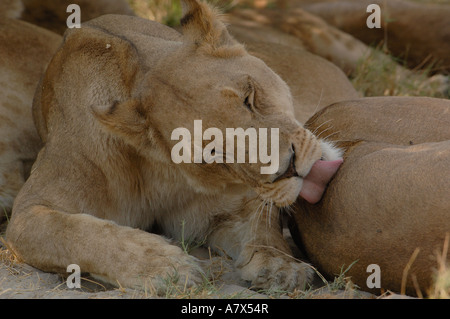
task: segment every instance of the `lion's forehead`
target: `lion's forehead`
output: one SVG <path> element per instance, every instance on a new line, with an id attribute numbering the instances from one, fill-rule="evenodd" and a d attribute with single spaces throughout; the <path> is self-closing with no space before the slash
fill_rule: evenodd
<path id="1" fill-rule="evenodd" d="M 172 58 L 165 63 L 160 65 L 164 67 L 164 72 L 160 72 L 156 70 L 158 77 L 164 77 L 174 85 L 177 83 L 182 88 L 191 94 L 195 92 L 195 97 L 199 97 L 210 94 L 214 90 L 219 90 L 226 86 L 238 89 L 245 90 L 247 85 L 247 81 L 252 83 L 257 94 L 257 98 L 266 104 L 273 106 L 280 105 L 284 111 L 293 112 L 292 99 L 290 89 L 283 79 L 279 76 L 261 60 L 250 55 L 226 59 L 224 58 L 213 58 L 201 55 L 188 57 L 178 65 L 174 64 Z M 195 88 L 194 92 L 190 89 Z"/>

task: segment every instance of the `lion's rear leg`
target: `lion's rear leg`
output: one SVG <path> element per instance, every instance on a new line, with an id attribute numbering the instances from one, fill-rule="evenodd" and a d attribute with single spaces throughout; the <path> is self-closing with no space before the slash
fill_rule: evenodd
<path id="1" fill-rule="evenodd" d="M 203 280 L 201 271 L 194 258 L 183 252 L 179 247 L 172 245 L 163 237 L 143 231 L 123 226 L 85 214 L 69 214 L 50 209 L 44 206 L 33 206 L 26 211 L 14 212 L 7 230 L 7 241 L 16 254 L 25 262 L 44 271 L 61 272 L 65 273 L 68 265 L 73 264 L 79 265 L 82 272 L 87 272 L 106 280 L 115 285 L 141 289 L 145 287 L 151 291 L 163 293 L 167 283 L 174 284 L 174 279 L 181 287 L 188 287 Z"/>
<path id="2" fill-rule="evenodd" d="M 279 219 L 280 210 L 275 206 L 257 199 L 247 203 L 247 205 L 240 214 L 230 216 L 227 220 L 218 225 L 210 237 L 210 245 L 224 251 L 236 260 L 236 265 L 240 272 L 243 279 L 251 282 L 252 289 L 275 289 L 285 291 L 292 291 L 296 289 L 304 290 L 312 280 L 314 271 L 311 266 L 294 258 L 288 244 L 283 237 Z"/>

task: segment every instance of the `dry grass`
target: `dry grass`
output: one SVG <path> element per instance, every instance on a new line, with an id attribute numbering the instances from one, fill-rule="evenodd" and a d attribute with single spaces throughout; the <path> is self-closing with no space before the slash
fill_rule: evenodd
<path id="1" fill-rule="evenodd" d="M 410 70 L 403 66 L 405 63 L 383 52 L 383 48 L 374 48 L 368 56 L 360 62 L 356 71 L 351 80 L 355 88 L 365 97 L 374 96 L 424 96 L 440 98 L 445 98 L 447 93 L 448 85 L 444 76 L 440 75 L 430 76 L 430 71 L 433 67 L 431 63 L 424 70 Z"/>
<path id="2" fill-rule="evenodd" d="M 5 239 L 5 236 L 7 225 L 9 222 L 8 214 L 7 216 L 5 210 L 6 219 L 7 217 L 6 221 L 2 223 L 0 221 L 0 263 L 8 267 L 8 268 L 12 268 L 16 265 L 21 263 L 20 259 L 15 255 L 8 245 Z"/>
<path id="3" fill-rule="evenodd" d="M 0 250 L 0 263 L 8 267 L 13 267 L 19 263 L 20 263 L 20 260 L 13 254 L 11 250 L 7 248 L 6 243 L 3 237 L 0 237 L 0 243 L 1 241 Z"/>
<path id="4" fill-rule="evenodd" d="M 449 243 L 450 233 L 447 233 L 443 247 L 442 251 L 436 254 L 436 256 L 438 267 L 435 274 L 435 278 L 434 283 L 432 287 L 428 292 L 428 298 L 435 299 L 450 299 L 450 267 L 448 258 L 447 258 L 449 250 Z"/>

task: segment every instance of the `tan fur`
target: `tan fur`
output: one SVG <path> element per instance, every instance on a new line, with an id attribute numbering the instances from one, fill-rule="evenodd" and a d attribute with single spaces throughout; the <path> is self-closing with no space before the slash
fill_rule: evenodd
<path id="1" fill-rule="evenodd" d="M 196 260 L 164 237 L 143 231 L 157 228 L 166 236 L 178 241 L 183 237 L 203 242 L 235 259 L 243 277 L 256 288 L 304 289 L 313 273 L 309 265 L 293 260 L 280 231 L 278 206 L 288 205 L 295 201 L 302 184 L 301 177 L 291 177 L 272 182 L 286 171 L 295 152 L 295 166 L 299 176 L 305 176 L 315 161 L 322 157 L 335 159 L 340 153 L 315 137 L 295 120 L 291 94 L 286 83 L 260 60 L 250 55 L 231 37 L 212 9 L 198 1 L 184 1 L 183 36 L 169 28 L 153 22 L 134 17 L 107 15 L 85 24 L 83 28 L 66 32 L 63 46 L 53 58 L 41 83 L 33 107 L 39 133 L 46 142 L 35 163 L 30 177 L 16 199 L 7 233 L 8 244 L 27 263 L 46 271 L 64 271 L 69 264 L 76 263 L 81 269 L 112 283 L 130 287 L 152 286 L 159 291 L 164 287 L 163 277 L 178 275 L 181 287 L 201 281 L 201 271 Z M 224 132 L 227 127 L 280 128 L 280 168 L 275 175 L 260 175 L 260 164 L 174 164 L 170 156 L 172 146 L 171 133 L 175 128 L 184 127 L 193 132 L 193 121 L 202 118 L 204 127 L 217 127 Z M 249 98 L 251 111 L 243 102 Z"/>
<path id="2" fill-rule="evenodd" d="M 380 290 L 367 288 L 366 280 L 371 273 L 365 272 L 369 264 L 378 264 L 381 269 L 381 285 L 383 289 L 400 292 L 404 270 L 416 248 L 421 249 L 409 272 L 406 287 L 409 294 L 417 293 L 413 277 L 424 294 L 433 280 L 433 271 L 437 266 L 436 254 L 442 251 L 445 237 L 450 231 L 450 199 L 449 195 L 450 157 L 450 101 L 428 98 L 391 98 L 370 98 L 338 103 L 324 109 L 309 120 L 306 126 L 320 136 L 325 136 L 343 146 L 348 147 L 342 167 L 330 184 L 320 203 L 313 206 L 299 200 L 292 227 L 296 242 L 303 248 L 313 263 L 326 275 L 332 276 L 339 272 L 342 266 L 346 267 L 357 261 L 347 274 L 360 288 L 374 292 Z"/>
<path id="3" fill-rule="evenodd" d="M 0 3 L 0 16 L 2 19 L 5 18 L 10 18 L 12 19 L 19 18 L 22 13 L 23 9 L 23 5 L 21 0 L 2 0 Z"/>
<path id="4" fill-rule="evenodd" d="M 25 7 L 22 17 L 22 19 L 31 23 L 53 31 L 62 35 L 67 29 L 67 19 L 71 13 L 67 13 L 67 7 L 71 4 L 76 4 L 80 6 L 81 12 L 81 21 L 85 22 L 104 14 L 116 14 L 135 15 L 126 0 L 22 0 Z"/>
<path id="5" fill-rule="evenodd" d="M 328 105 L 341 101 L 354 99 L 360 97 L 346 76 L 337 66 L 318 56 L 306 51 L 300 40 L 295 37 L 259 23 L 238 18 L 231 18 L 229 29 L 234 37 L 245 45 L 248 52 L 264 61 L 269 67 L 282 77 L 290 87 L 293 98 L 294 110 L 296 119 L 304 123 L 316 112 Z M 315 80 L 310 80 L 312 74 Z"/>
<path id="6" fill-rule="evenodd" d="M 32 121 L 31 105 L 37 83 L 52 55 L 58 47 L 61 41 L 61 37 L 48 31 L 21 21 L 5 18 L 0 23 L 0 88 L 0 143 L 0 205 L 1 209 L 0 220 L 4 217 L 3 209 L 10 211 L 15 197 L 29 174 L 31 166 L 42 145 Z"/>
<path id="7" fill-rule="evenodd" d="M 287 10 L 274 9 L 258 9 L 236 10 L 231 13 L 231 23 L 235 20 L 246 20 L 262 26 L 273 27 L 287 34 L 289 34 L 297 38 L 305 49 L 312 53 L 320 56 L 332 62 L 341 68 L 346 74 L 350 74 L 354 73 L 360 60 L 370 54 L 370 48 L 362 42 L 350 35 L 328 24 L 321 18 L 299 8 Z"/>
<path id="8" fill-rule="evenodd" d="M 322 0 L 318 1 L 302 0 L 289 1 L 289 6 L 300 6 L 305 10 L 320 17 L 337 28 L 354 36 L 369 45 L 376 45 L 381 42 L 385 44 L 387 49 L 395 56 L 403 58 L 410 68 L 427 67 L 434 62 L 433 71 L 450 73 L 450 18 L 450 4 L 431 4 L 400 0 L 345 0 L 336 1 Z M 369 29 L 366 25 L 366 21 L 370 13 L 365 12 L 368 4 L 378 4 L 381 9 L 381 29 Z"/>
<path id="9" fill-rule="evenodd" d="M 65 20 L 68 15 L 66 8 L 69 3 L 77 3 L 87 10 L 82 13 L 83 20 L 95 17 L 110 12 L 131 13 L 121 1 L 41 1 L 25 0 L 26 9 L 21 0 L 2 0 L 0 4 L 0 17 L 3 21 L 0 25 L 0 42 L 2 49 L 0 53 L 0 81 L 2 89 L 0 96 L 0 194 L 0 221 L 5 218 L 4 209 L 9 215 L 13 201 L 29 174 L 31 167 L 42 145 L 33 123 L 31 111 L 32 100 L 38 82 L 48 63 L 62 41 L 61 37 L 49 31 L 31 24 L 11 19 L 15 18 L 24 18 L 30 21 L 61 32 L 65 30 Z"/>

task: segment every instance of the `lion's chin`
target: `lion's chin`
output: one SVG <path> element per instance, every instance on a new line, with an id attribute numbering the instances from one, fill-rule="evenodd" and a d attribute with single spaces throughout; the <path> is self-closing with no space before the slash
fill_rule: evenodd
<path id="1" fill-rule="evenodd" d="M 256 190 L 262 199 L 268 201 L 273 202 L 277 206 L 281 208 L 286 207 L 294 203 L 299 195 L 303 185 L 303 179 L 297 176 L 285 179 L 284 179 L 274 183 L 268 183 L 263 185 Z"/>

